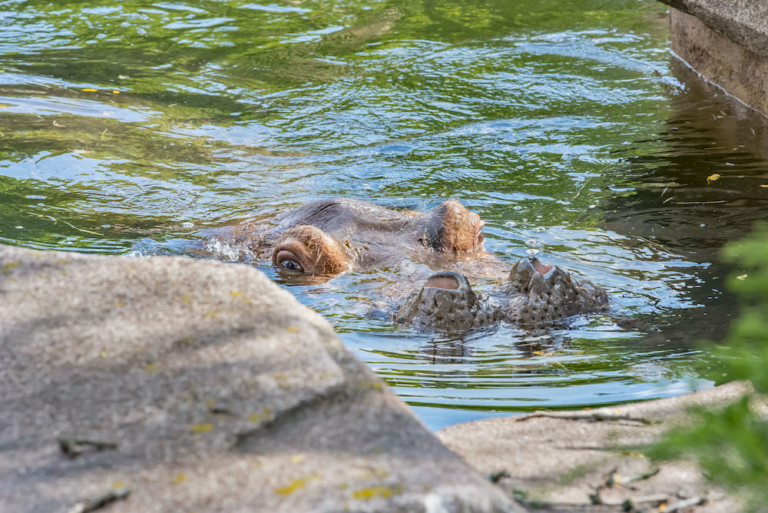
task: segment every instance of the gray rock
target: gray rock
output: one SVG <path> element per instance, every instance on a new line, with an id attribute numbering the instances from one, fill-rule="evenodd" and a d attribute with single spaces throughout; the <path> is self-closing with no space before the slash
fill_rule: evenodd
<path id="1" fill-rule="evenodd" d="M 768 3 L 764 0 L 659 0 L 680 11 L 696 17 L 714 31 L 764 57 L 768 57 Z"/>
<path id="2" fill-rule="evenodd" d="M 136 259 L 86 256 L 0 246 L 0 492 L 3 512 L 82 512 L 108 503 L 108 512 L 229 511 L 498 512 L 522 509 L 458 458 L 431 435 L 383 382 L 344 347 L 328 324 L 251 267 L 181 258 Z"/>
<path id="3" fill-rule="evenodd" d="M 663 500 L 670 511 L 688 501 L 697 513 L 728 513 L 740 510 L 738 503 L 718 490 L 713 490 L 697 466 L 690 462 L 668 462 L 653 464 L 642 453 L 643 447 L 655 441 L 663 431 L 686 420 L 685 412 L 692 406 L 715 406 L 740 398 L 747 389 L 743 383 L 731 383 L 713 389 L 673 398 L 579 411 L 542 412 L 524 416 L 488 419 L 464 423 L 445 428 L 437 433 L 438 438 L 481 472 L 499 477 L 499 485 L 510 495 L 522 495 L 540 510 L 554 512 L 622 512 L 628 500 L 639 509 L 651 507 L 652 512 Z M 711 499 L 698 506 L 698 499 Z"/>

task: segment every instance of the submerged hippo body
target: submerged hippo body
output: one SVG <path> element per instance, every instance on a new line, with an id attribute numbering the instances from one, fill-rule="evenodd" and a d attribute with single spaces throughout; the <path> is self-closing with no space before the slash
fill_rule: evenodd
<path id="1" fill-rule="evenodd" d="M 546 266 L 534 258 L 525 258 L 515 263 L 506 280 L 498 288 L 486 295 L 479 295 L 475 293 L 464 275 L 452 271 L 436 273 L 429 278 L 421 289 L 414 293 L 399 307 L 395 316 L 397 321 L 417 328 L 455 333 L 505 322 L 521 326 L 537 326 L 575 315 L 594 312 L 605 309 L 608 304 L 608 297 L 603 289 L 586 280 L 575 278 L 557 266 Z"/>
<path id="2" fill-rule="evenodd" d="M 393 210 L 361 201 L 346 199 L 330 199 L 311 202 L 277 216 L 265 223 L 239 225 L 217 234 L 214 240 L 231 242 L 241 253 L 237 258 L 245 260 L 270 260 L 278 273 L 287 279 L 306 278 L 324 279 L 350 270 L 366 271 L 387 266 L 396 266 L 405 261 L 417 261 L 433 269 L 452 269 L 432 275 L 416 293 L 407 283 L 399 283 L 389 295 L 389 304 L 397 303 L 411 292 L 410 297 L 395 309 L 394 319 L 417 328 L 451 332 L 457 332 L 504 322 L 527 326 L 538 325 L 569 316 L 596 311 L 605 307 L 608 301 L 605 291 L 586 280 L 574 278 L 558 267 L 544 265 L 533 258 L 520 260 L 505 277 L 509 266 L 483 250 L 482 220 L 456 200 L 448 200 L 426 213 Z M 502 280 L 502 285 L 486 295 L 475 295 L 466 277 Z M 412 273 L 408 281 L 417 279 Z"/>

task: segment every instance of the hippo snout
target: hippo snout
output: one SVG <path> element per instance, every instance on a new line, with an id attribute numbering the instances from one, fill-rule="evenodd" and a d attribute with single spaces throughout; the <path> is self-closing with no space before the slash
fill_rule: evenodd
<path id="1" fill-rule="evenodd" d="M 465 277 L 457 272 L 440 272 L 429 277 L 421 289 L 414 293 L 399 309 L 396 317 L 399 322 L 408 323 L 417 328 L 425 328 L 454 333 L 504 322 L 525 326 L 536 326 L 574 315 L 590 313 L 604 309 L 608 303 L 608 297 L 603 289 L 587 280 L 574 277 L 558 266 L 546 265 L 532 257 L 522 259 L 513 266 L 506 281 L 498 288 L 486 295 L 476 295 Z"/>

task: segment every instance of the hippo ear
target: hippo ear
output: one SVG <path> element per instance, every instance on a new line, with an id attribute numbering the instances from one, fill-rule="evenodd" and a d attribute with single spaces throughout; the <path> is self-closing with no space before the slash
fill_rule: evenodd
<path id="1" fill-rule="evenodd" d="M 477 214 L 468 210 L 459 202 L 455 200 L 449 200 L 442 203 L 431 212 L 425 216 L 426 224 L 425 236 L 419 240 L 425 245 L 437 251 L 444 251 L 456 253 L 481 249 L 484 238 L 481 232 L 484 223 Z"/>

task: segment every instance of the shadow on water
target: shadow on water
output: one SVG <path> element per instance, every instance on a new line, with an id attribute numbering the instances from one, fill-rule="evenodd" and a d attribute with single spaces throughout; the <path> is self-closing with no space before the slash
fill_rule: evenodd
<path id="1" fill-rule="evenodd" d="M 284 284 L 301 302 L 329 318 L 348 346 L 393 386 L 431 428 L 469 419 L 546 408 L 578 408 L 675 395 L 712 384 L 699 378 L 695 364 L 708 356 L 692 344 L 699 338 L 717 338 L 734 312 L 721 287 L 728 270 L 718 262 L 719 247 L 747 232 L 754 221 L 764 219 L 768 179 L 767 123 L 669 60 L 665 8 L 656 2 L 581 0 L 342 1 L 333 4 L 236 1 L 161 2 L 130 0 L 111 6 L 91 6 L 72 1 L 0 2 L 0 242 L 30 247 L 107 254 L 185 254 L 207 229 L 233 222 L 263 218 L 313 199 L 341 196 L 423 211 L 453 196 L 485 219 L 486 248 L 508 264 L 531 253 L 588 277 L 610 291 L 612 310 L 532 332 L 506 325 L 448 341 L 365 315 L 385 289 L 416 287 L 409 268 L 343 275 L 323 283 Z M 255 263 L 255 267 L 276 278 L 268 263 Z M 481 292 L 493 287 L 491 282 L 472 283 Z"/>
<path id="2" fill-rule="evenodd" d="M 672 58 L 671 70 L 685 85 L 685 90 L 670 95 L 671 115 L 658 137 L 665 143 L 655 154 L 627 158 L 627 171 L 621 178 L 632 191 L 631 195 L 606 200 L 602 205 L 606 228 L 636 240 L 641 244 L 656 246 L 682 257 L 687 261 L 702 264 L 701 270 L 679 285 L 688 290 L 692 302 L 706 307 L 681 311 L 669 318 L 661 336 L 668 345 L 686 346 L 693 340 L 715 340 L 722 338 L 735 312 L 735 303 L 724 289 L 725 281 L 732 268 L 722 263 L 718 254 L 725 243 L 743 238 L 749 233 L 755 222 L 764 220 L 768 199 L 768 119 L 743 105 L 705 81 L 678 59 Z"/>

